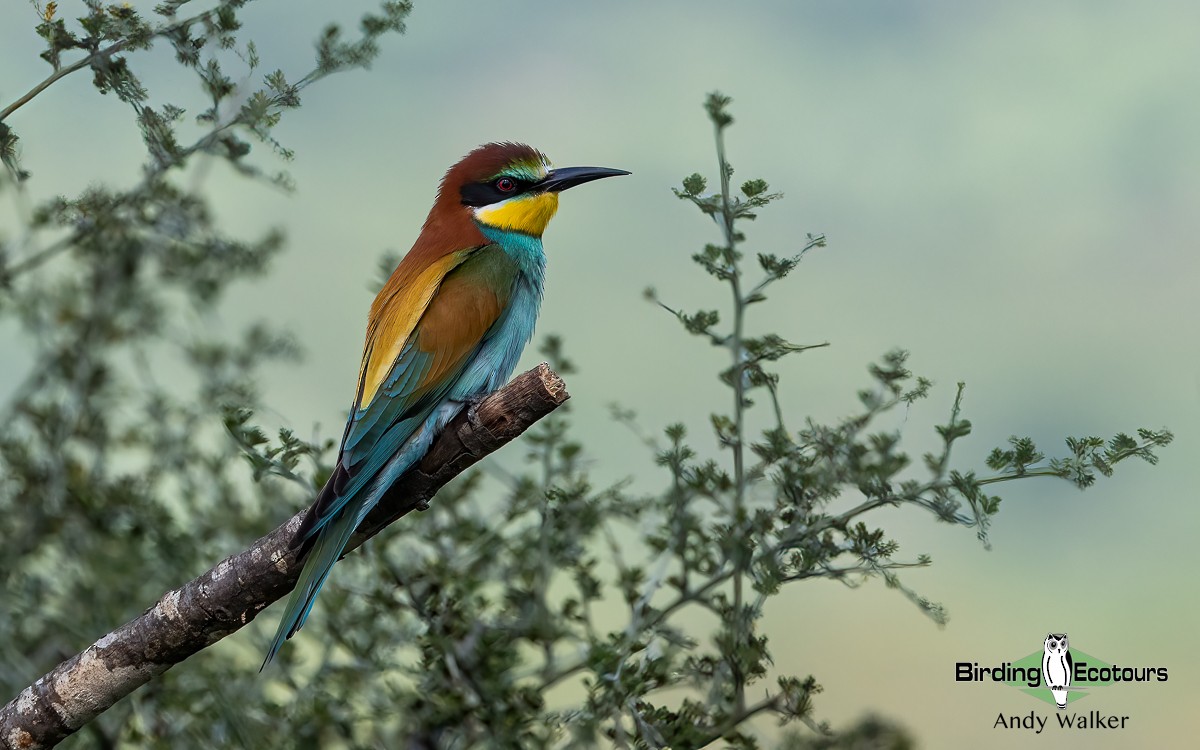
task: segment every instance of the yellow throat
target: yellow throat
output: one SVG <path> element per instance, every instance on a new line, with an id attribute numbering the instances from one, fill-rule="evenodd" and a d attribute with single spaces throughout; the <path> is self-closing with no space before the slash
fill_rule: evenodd
<path id="1" fill-rule="evenodd" d="M 558 208 L 558 194 L 554 192 L 544 192 L 517 196 L 497 203 L 476 208 L 474 212 L 476 220 L 490 227 L 505 231 L 516 231 L 540 237 Z"/>

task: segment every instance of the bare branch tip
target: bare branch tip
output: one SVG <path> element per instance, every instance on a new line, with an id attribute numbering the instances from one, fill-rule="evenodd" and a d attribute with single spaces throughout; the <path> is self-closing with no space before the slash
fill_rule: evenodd
<path id="1" fill-rule="evenodd" d="M 565 381 L 550 366 L 547 362 L 541 362 L 534 370 L 541 381 L 543 387 L 555 404 L 560 404 L 569 399 L 571 395 L 567 392 Z"/>

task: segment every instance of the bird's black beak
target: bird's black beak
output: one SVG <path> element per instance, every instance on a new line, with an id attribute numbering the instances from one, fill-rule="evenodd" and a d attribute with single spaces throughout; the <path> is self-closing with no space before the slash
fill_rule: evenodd
<path id="1" fill-rule="evenodd" d="M 587 182 L 603 178 L 631 174 L 630 172 L 623 170 L 599 167 L 570 167 L 552 170 L 546 177 L 534 186 L 536 190 L 543 192 L 559 192 Z"/>

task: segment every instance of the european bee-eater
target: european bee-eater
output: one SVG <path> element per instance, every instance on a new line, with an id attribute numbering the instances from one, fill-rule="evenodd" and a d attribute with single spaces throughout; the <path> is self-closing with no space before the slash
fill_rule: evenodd
<path id="1" fill-rule="evenodd" d="M 320 589 L 359 524 L 390 487 L 409 468 L 423 457 L 436 433 L 465 406 L 505 384 L 533 332 L 543 294 L 545 259 L 541 237 L 558 206 L 558 192 L 598 178 L 630 174 L 616 169 L 585 167 L 553 169 L 542 152 L 521 143 L 492 143 L 477 148 L 448 170 L 420 235 L 372 303 L 356 392 L 334 470 L 294 538 L 306 560 L 263 665 L 269 663 L 283 643 L 302 627 Z"/>

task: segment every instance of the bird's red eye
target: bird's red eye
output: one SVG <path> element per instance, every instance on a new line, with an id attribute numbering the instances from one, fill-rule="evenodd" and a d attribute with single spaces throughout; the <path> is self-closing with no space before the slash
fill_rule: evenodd
<path id="1" fill-rule="evenodd" d="M 506 193 L 514 191 L 516 189 L 516 185 L 515 181 L 507 177 L 502 177 L 496 181 L 495 185 L 498 190 Z"/>

